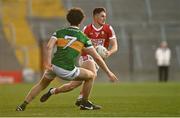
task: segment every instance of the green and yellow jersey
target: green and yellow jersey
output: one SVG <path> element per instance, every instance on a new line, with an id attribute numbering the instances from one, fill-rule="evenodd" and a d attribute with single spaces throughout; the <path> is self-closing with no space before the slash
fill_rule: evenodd
<path id="1" fill-rule="evenodd" d="M 88 37 L 86 37 L 82 31 L 77 27 L 71 27 L 73 26 L 66 28 L 58 30 L 53 34 L 52 38 L 56 39 L 57 51 L 55 53 L 53 58 L 52 59 L 52 64 L 53 64 L 66 70 L 73 70 L 75 66 L 76 60 L 78 56 L 81 52 L 84 47 L 86 48 L 93 47 L 91 42 Z"/>

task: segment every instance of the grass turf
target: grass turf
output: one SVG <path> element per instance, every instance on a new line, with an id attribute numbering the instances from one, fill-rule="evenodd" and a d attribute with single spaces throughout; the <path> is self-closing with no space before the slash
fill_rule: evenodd
<path id="1" fill-rule="evenodd" d="M 34 84 L 24 84 L 4 85 L 0 85 L 0 116 L 21 116 L 52 117 L 96 117 L 100 116 L 105 117 L 134 116 L 140 117 L 142 116 L 146 117 L 147 116 L 151 117 L 156 116 L 160 117 L 161 116 L 180 116 L 180 83 L 118 83 L 114 84 L 110 83 L 95 83 L 90 99 L 94 102 L 104 107 L 100 110 L 83 111 L 74 105 L 74 103 L 79 92 L 79 88 L 67 93 L 54 96 L 51 97 L 47 102 L 43 103 L 38 102 L 41 94 L 48 90 L 47 89 L 40 94 L 32 103 L 28 105 L 27 109 L 23 112 L 19 112 L 15 111 L 16 106 L 22 102 L 25 96 L 33 85 Z M 61 84 L 53 83 L 49 86 L 57 86 Z"/>

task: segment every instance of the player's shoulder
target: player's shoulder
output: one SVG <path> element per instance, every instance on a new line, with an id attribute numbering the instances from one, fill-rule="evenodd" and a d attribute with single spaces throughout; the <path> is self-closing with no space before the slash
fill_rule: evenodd
<path id="1" fill-rule="evenodd" d="M 79 30 L 79 32 L 75 35 L 77 35 L 82 38 L 86 38 L 87 37 L 83 31 Z"/>
<path id="2" fill-rule="evenodd" d="M 103 27 L 104 29 L 108 29 L 108 30 L 112 28 L 113 27 L 109 24 L 104 24 Z"/>
<path id="3" fill-rule="evenodd" d="M 106 32 L 113 33 L 111 32 L 115 32 L 114 31 L 113 27 L 109 24 L 104 24 L 103 26 L 103 30 Z"/>
<path id="4" fill-rule="evenodd" d="M 84 26 L 83 31 L 86 30 L 92 29 L 92 24 L 87 24 L 89 25 Z"/>
<path id="5" fill-rule="evenodd" d="M 67 29 L 68 28 L 62 27 L 64 28 L 59 28 L 54 31 L 57 33 L 62 32 L 63 31 Z"/>
<path id="6" fill-rule="evenodd" d="M 60 35 L 58 34 L 61 34 L 64 29 L 65 28 L 60 28 L 56 29 L 53 33 L 52 36 L 59 37 Z"/>

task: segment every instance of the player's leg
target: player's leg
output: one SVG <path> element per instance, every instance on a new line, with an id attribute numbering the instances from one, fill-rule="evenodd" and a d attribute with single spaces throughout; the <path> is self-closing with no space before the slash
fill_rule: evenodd
<path id="1" fill-rule="evenodd" d="M 81 94 L 82 92 L 82 97 L 80 101 L 80 105 L 79 105 L 81 110 L 94 110 L 101 109 L 102 107 L 98 105 L 94 104 L 88 100 L 93 84 L 94 80 L 95 79 L 97 75 L 96 72 L 96 68 L 94 63 L 91 59 L 91 61 L 87 61 L 84 65 L 85 66 L 86 64 L 87 69 L 90 69 L 88 70 L 92 69 L 95 71 L 93 72 L 95 76 L 94 75 L 93 79 L 85 80 L 81 91 L 82 91 Z"/>
<path id="2" fill-rule="evenodd" d="M 82 68 L 81 67 L 81 71 L 80 75 L 74 80 L 82 79 L 83 80 L 84 78 L 84 81 L 82 89 L 83 99 L 89 100 L 88 99 L 88 98 L 92 88 L 93 82 L 96 77 L 96 73 L 95 73 L 92 71 Z M 90 76 L 88 79 L 89 73 L 93 73 L 93 77 L 92 75 L 90 79 Z"/>
<path id="3" fill-rule="evenodd" d="M 29 103 L 43 90 L 49 85 L 52 80 L 53 79 L 48 79 L 44 77 L 34 86 L 33 87 L 29 92 L 25 99 L 25 101 L 27 101 Z"/>
<path id="4" fill-rule="evenodd" d="M 54 94 L 63 93 L 71 91 L 81 85 L 83 81 L 71 81 L 71 82 L 64 84 L 55 90 L 54 89 Z"/>
<path id="5" fill-rule="evenodd" d="M 17 106 L 16 111 L 24 111 L 26 107 L 39 93 L 47 87 L 54 78 L 55 76 L 55 74 L 50 71 L 45 71 L 45 72 L 41 80 L 35 85 L 34 85 L 25 98 L 24 102 L 23 102 L 21 105 Z"/>
<path id="6" fill-rule="evenodd" d="M 80 109 L 83 110 L 94 110 L 99 109 L 102 107 L 97 105 L 96 105 L 92 103 L 88 100 L 93 84 L 93 82 L 96 77 L 96 73 L 93 72 L 83 68 L 81 68 L 81 72 L 79 76 L 76 78 L 74 79 L 76 80 L 83 79 L 84 81 L 82 89 L 82 93 L 83 95 L 82 100 L 80 105 Z M 92 77 L 93 78 L 87 79 L 88 75 L 86 74 L 90 73 L 90 72 L 94 74 Z"/>
<path id="7" fill-rule="evenodd" d="M 86 70 L 88 69 L 80 68 L 80 73 L 78 77 L 77 77 L 72 81 L 66 84 L 64 84 L 58 88 L 52 88 L 54 89 L 50 90 L 51 94 L 56 94 L 70 91 L 74 89 L 75 88 L 76 88 L 82 84 L 82 81 L 87 80 L 91 78 L 92 78 L 92 71 Z M 96 75 L 96 72 L 94 70 L 93 75 L 97 76 Z M 87 88 L 87 87 L 86 83 L 87 84 L 86 82 L 84 86 Z M 89 67 L 93 66 L 94 65 L 89 65 Z M 93 80 L 94 79 L 90 80 L 93 81 Z M 86 63 L 89 64 L 91 63 Z M 93 78 L 95 78 L 94 76 Z"/>
<path id="8" fill-rule="evenodd" d="M 75 88 L 76 88 L 81 85 L 83 81 L 71 81 L 71 82 L 64 84 L 61 86 L 57 88 L 50 88 L 48 92 L 43 95 L 40 99 L 41 102 L 45 102 L 50 96 L 54 94 L 58 94 L 67 92 L 71 91 Z"/>
<path id="9" fill-rule="evenodd" d="M 90 70 L 96 74 L 97 76 L 97 72 L 99 68 L 95 61 L 94 60 L 90 55 L 85 55 L 87 56 L 81 56 L 79 60 L 79 65 L 83 68 Z M 81 89 L 80 94 L 77 99 L 75 103 L 76 106 L 80 106 L 82 103 L 83 93 Z M 101 106 L 93 104 L 89 101 L 88 102 L 93 105 L 93 109 L 100 109 L 101 107 Z M 84 85 L 82 88 L 82 90 L 84 86 L 85 87 Z M 94 80 L 93 81 L 94 83 Z"/>
<path id="10" fill-rule="evenodd" d="M 75 73 L 71 73 L 70 71 L 71 75 L 67 74 L 70 76 L 73 75 L 73 77 L 71 77 L 71 79 L 72 81 L 57 88 L 50 88 L 48 92 L 43 95 L 40 99 L 41 102 L 45 102 L 51 95 L 61 93 L 67 92 L 73 90 L 75 88 L 76 88 L 81 85 L 83 81 L 87 81 L 91 80 L 92 81 L 95 75 L 94 73 L 86 69 L 81 68 L 77 68 L 77 72 L 76 70 Z M 87 85 L 87 89 L 89 92 L 90 87 L 89 89 L 90 85 Z M 60 70 L 58 73 L 62 73 Z M 89 81 L 88 83 L 90 83 Z"/>
<path id="11" fill-rule="evenodd" d="M 97 75 L 96 71 L 96 67 L 94 61 L 90 60 L 86 60 L 88 61 L 84 61 L 81 65 L 81 67 L 87 69 L 91 71 Z M 82 91 L 84 87 L 86 87 L 83 83 L 83 86 L 80 92 L 80 95 L 79 95 L 75 104 L 78 106 L 80 106 L 80 104 L 82 100 L 83 96 L 83 92 Z M 94 82 L 94 79 L 93 80 Z"/>
<path id="12" fill-rule="evenodd" d="M 90 94 L 94 81 L 97 75 L 97 66 L 95 64 L 94 60 L 88 60 L 86 61 L 81 64 L 81 67 L 89 70 L 95 74 L 94 78 L 89 83 L 85 81 L 82 88 L 79 96 L 75 104 L 78 106 L 80 106 L 80 109 L 83 110 L 94 110 L 101 109 L 102 107 L 98 105 L 94 104 L 88 100 L 88 98 Z M 87 90 L 88 85 L 90 88 Z"/>
<path id="13" fill-rule="evenodd" d="M 76 88 L 82 84 L 82 81 L 71 81 L 71 82 L 64 84 L 58 88 L 50 88 L 48 92 L 43 95 L 40 99 L 41 102 L 45 102 L 52 94 L 57 94 L 67 92 L 73 90 L 75 88 Z M 85 68 L 93 72 L 95 75 L 96 77 L 96 68 L 94 64 L 94 61 L 93 60 L 90 60 L 81 64 L 83 65 L 80 67 Z M 78 99 L 78 106 L 79 106 L 82 99 L 82 94 L 80 99 L 79 101 Z M 87 75 L 83 75 L 83 71 L 82 70 L 80 77 L 81 75 L 87 77 Z M 86 87 L 86 86 L 87 85 L 83 86 Z M 89 71 L 88 73 L 90 73 Z M 81 92 L 82 93 L 82 89 Z"/>
<path id="14" fill-rule="evenodd" d="M 79 86 L 83 83 L 82 82 L 87 80 L 87 81 L 93 78 L 94 78 L 94 73 L 86 69 L 81 68 L 77 68 L 77 66 L 74 70 L 70 71 L 63 70 L 59 67 L 54 67 L 54 70 L 59 77 L 67 80 L 71 80 L 72 82 L 65 84 L 57 88 L 50 88 L 48 92 L 43 95 L 40 99 L 41 102 L 45 102 L 52 94 L 56 94 L 70 91 Z"/>
<path id="15" fill-rule="evenodd" d="M 63 92 L 67 92 L 73 89 L 81 84 L 79 81 L 84 81 L 84 85 L 85 87 L 83 89 L 83 102 L 84 100 L 83 104 L 84 106 L 90 109 L 94 109 L 93 103 L 92 105 L 88 100 L 89 95 L 92 87 L 93 80 L 96 76 L 96 74 L 91 71 L 88 70 L 83 68 L 77 68 L 77 70 L 75 69 L 74 73 L 71 73 L 72 71 L 70 73 L 72 74 L 66 74 L 69 75 L 72 80 L 73 80 L 75 81 L 71 82 L 71 84 L 69 83 L 58 88 L 55 88 L 51 89 L 40 98 L 41 102 L 45 102 L 52 94 L 57 93 Z M 56 72 L 59 72 L 55 74 L 60 75 L 63 73 L 62 70 L 58 69 L 61 70 Z M 68 78 L 70 77 L 67 77 L 68 81 L 69 80 Z M 78 82 L 75 82 L 76 81 Z"/>

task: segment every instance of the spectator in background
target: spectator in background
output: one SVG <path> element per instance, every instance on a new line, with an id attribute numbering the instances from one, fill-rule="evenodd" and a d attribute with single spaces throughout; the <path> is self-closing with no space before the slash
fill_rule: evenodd
<path id="1" fill-rule="evenodd" d="M 159 81 L 162 82 L 166 82 L 168 81 L 168 77 L 170 62 L 171 55 L 171 51 L 168 47 L 168 45 L 166 41 L 162 41 L 160 44 L 160 45 L 159 49 L 158 47 L 155 53 L 155 56 L 157 63 L 159 75 Z"/>

